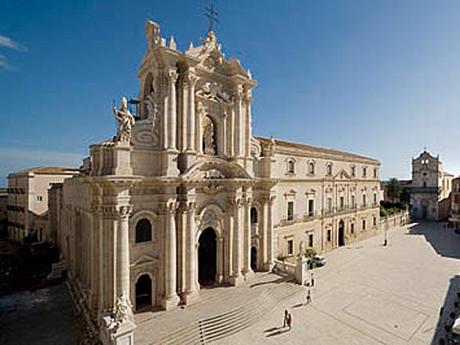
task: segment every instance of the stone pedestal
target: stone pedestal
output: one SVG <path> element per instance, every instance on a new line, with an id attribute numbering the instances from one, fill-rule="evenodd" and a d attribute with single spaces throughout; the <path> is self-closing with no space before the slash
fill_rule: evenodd
<path id="1" fill-rule="evenodd" d="M 112 174 L 120 176 L 128 176 L 133 174 L 131 166 L 131 162 L 130 143 L 128 142 L 120 142 L 115 143 L 112 149 L 113 151 L 113 165 Z"/>
<path id="2" fill-rule="evenodd" d="M 134 323 L 129 320 L 127 320 L 118 325 L 113 324 L 109 324 L 101 330 L 101 334 L 100 338 L 103 345 L 134 345 L 134 331 L 136 327 Z"/>
<path id="3" fill-rule="evenodd" d="M 306 281 L 308 277 L 307 263 L 307 259 L 302 255 L 300 255 L 297 261 L 296 266 L 295 274 L 297 283 L 303 285 Z"/>

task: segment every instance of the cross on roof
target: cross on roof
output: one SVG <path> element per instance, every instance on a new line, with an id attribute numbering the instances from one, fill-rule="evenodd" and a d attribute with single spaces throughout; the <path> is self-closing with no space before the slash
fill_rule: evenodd
<path id="1" fill-rule="evenodd" d="M 211 6 L 206 8 L 207 13 L 206 11 L 205 15 L 209 20 L 209 25 L 208 32 L 210 32 L 214 31 L 214 24 L 219 22 L 217 18 L 218 13 L 214 10 L 214 7 L 212 3 Z"/>

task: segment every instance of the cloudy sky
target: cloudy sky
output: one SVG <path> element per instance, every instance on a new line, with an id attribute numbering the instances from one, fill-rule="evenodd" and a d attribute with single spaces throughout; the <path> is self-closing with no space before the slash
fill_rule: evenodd
<path id="1" fill-rule="evenodd" d="M 377 158 L 382 162 L 382 177 L 409 178 L 411 158 L 427 147 L 432 153 L 440 155 L 449 171 L 460 175 L 460 1 L 391 0 L 227 1 L 214 1 L 219 13 L 218 38 L 227 57 L 237 57 L 259 83 L 254 93 L 253 118 L 254 133 L 354 152 Z M 0 89 L 2 130 L 0 137 L 0 185 L 5 185 L 7 172 L 38 165 L 78 166 L 91 144 L 111 137 L 116 129 L 110 106 L 123 95 L 136 96 L 138 91 L 136 72 L 145 50 L 144 26 L 146 18 L 159 22 L 163 36 L 174 36 L 179 49 L 185 49 L 191 40 L 197 45 L 206 34 L 207 23 L 202 11 L 209 1 L 45 1 L 20 1 L 3 0 L 0 5 Z"/>

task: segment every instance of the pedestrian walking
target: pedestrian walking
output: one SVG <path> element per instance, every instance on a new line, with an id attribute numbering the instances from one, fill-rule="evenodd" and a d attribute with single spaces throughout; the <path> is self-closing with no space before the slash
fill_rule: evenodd
<path id="1" fill-rule="evenodd" d="M 287 310 L 285 310 L 284 314 L 283 327 L 284 329 L 287 325 L 288 321 L 288 316 L 289 314 Z"/>
<path id="2" fill-rule="evenodd" d="M 292 320 L 293 322 L 292 316 L 289 312 L 288 315 L 287 321 L 288 327 L 288 329 L 291 330 Z"/>
<path id="3" fill-rule="evenodd" d="M 311 274 L 311 286 L 313 287 L 315 283 L 314 276 L 312 272 Z"/>
<path id="4" fill-rule="evenodd" d="M 311 301 L 311 293 L 310 289 L 308 289 L 306 297 L 306 304 L 309 304 Z"/>

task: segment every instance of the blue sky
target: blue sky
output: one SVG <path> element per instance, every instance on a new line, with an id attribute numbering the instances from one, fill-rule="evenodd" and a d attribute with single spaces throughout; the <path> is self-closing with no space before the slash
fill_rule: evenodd
<path id="1" fill-rule="evenodd" d="M 426 146 L 432 153 L 440 155 L 449 171 L 458 175 L 460 171 L 460 2 L 455 0 L 431 1 L 418 0 L 236 1 L 214 1 L 219 14 L 217 36 L 227 57 L 237 57 L 259 83 L 254 93 L 253 118 L 254 133 L 354 152 L 377 158 L 382 161 L 382 177 L 409 178 L 411 159 Z M 192 40 L 196 45 L 206 33 L 208 23 L 202 13 L 209 1 L 37 1 L 3 0 L 0 5 L 0 90 L 2 131 L 0 137 L 0 185 L 5 185 L 7 172 L 38 165 L 79 165 L 91 144 L 110 138 L 116 129 L 111 111 L 112 99 L 137 95 L 138 86 L 136 72 L 145 50 L 144 26 L 146 18 L 160 23 L 162 35 L 168 38 L 173 34 L 180 50 L 185 49 Z"/>

